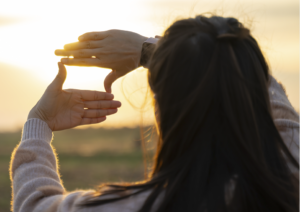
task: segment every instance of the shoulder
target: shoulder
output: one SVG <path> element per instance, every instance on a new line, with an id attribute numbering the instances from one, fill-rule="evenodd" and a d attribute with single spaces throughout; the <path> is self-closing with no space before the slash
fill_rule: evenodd
<path id="1" fill-rule="evenodd" d="M 75 211 L 82 212 L 96 212 L 94 211 L 101 212 L 117 212 L 115 211 L 122 212 L 130 212 L 139 210 L 142 206 L 147 198 L 150 194 L 152 190 L 148 190 L 138 194 L 130 196 L 130 197 L 120 200 L 109 203 L 103 204 L 98 206 L 88 207 L 82 207 Z M 93 193 L 88 193 L 90 194 L 78 200 L 78 203 L 83 203 L 89 199 Z M 100 196 L 96 198 L 101 199 L 107 199 L 116 197 L 120 197 L 116 195 L 106 195 L 104 196 Z M 155 211 L 155 209 L 162 199 L 162 195 L 159 195 L 156 202 L 155 203 L 153 208 L 152 211 Z"/>
<path id="2" fill-rule="evenodd" d="M 277 119 L 275 120 L 274 121 L 275 125 L 279 132 L 285 144 L 293 156 L 298 162 L 299 164 L 299 123 L 291 120 L 283 119 Z"/>
<path id="3" fill-rule="evenodd" d="M 293 107 L 290 102 L 286 93 L 284 86 L 272 76 L 270 76 L 270 80 L 268 90 L 270 101 L 273 119 L 275 120 L 277 119 L 281 119 L 290 120 L 299 123 L 299 115 Z"/>
<path id="4" fill-rule="evenodd" d="M 268 89 L 270 100 L 271 110 L 273 119 L 276 126 L 279 131 L 280 132 L 291 133 L 299 131 L 299 115 L 293 107 L 290 102 L 287 95 L 285 90 L 282 84 L 277 81 L 274 77 L 270 76 L 270 81 Z"/>
<path id="5" fill-rule="evenodd" d="M 270 76 L 270 81 L 268 90 L 270 98 L 270 102 L 272 114 L 275 125 L 281 136 L 284 142 L 295 159 L 299 162 L 299 115 L 293 107 L 290 102 L 287 95 L 285 90 L 282 84 L 275 79 L 274 77 Z"/>

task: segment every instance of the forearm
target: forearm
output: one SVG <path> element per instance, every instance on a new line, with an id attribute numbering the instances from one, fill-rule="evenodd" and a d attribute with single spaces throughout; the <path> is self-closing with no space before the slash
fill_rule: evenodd
<path id="1" fill-rule="evenodd" d="M 51 144 L 52 136 L 52 132 L 46 123 L 38 119 L 29 119 L 24 126 L 22 138 L 20 143 L 13 152 L 11 161 L 10 174 L 13 186 L 13 211 L 44 211 L 49 208 L 52 207 L 51 211 L 67 211 L 76 205 L 74 200 L 78 201 L 83 194 L 87 192 L 78 192 L 67 194 L 66 193 L 59 176 L 57 160 Z"/>

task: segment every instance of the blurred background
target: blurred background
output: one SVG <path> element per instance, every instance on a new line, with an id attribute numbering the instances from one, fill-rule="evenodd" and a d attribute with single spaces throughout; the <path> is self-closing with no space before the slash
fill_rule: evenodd
<path id="1" fill-rule="evenodd" d="M 54 50 L 63 48 L 64 44 L 77 41 L 78 36 L 86 32 L 113 29 L 120 29 L 133 31 L 145 36 L 152 37 L 162 34 L 165 29 L 176 20 L 210 12 L 219 15 L 236 17 L 250 29 L 253 35 L 258 41 L 269 63 L 272 73 L 285 87 L 289 98 L 295 109 L 299 112 L 299 4 L 298 0 L 135 0 L 88 0 L 84 1 L 68 0 L 53 0 L 49 1 L 27 0 L 11 0 L 1 2 L 0 13 L 0 92 L 1 98 L 0 115 L 0 212 L 9 211 L 11 195 L 10 182 L 8 172 L 10 154 L 19 141 L 21 134 L 21 129 L 26 120 L 29 111 L 36 103 L 48 85 L 54 78 L 57 73 L 57 62 L 61 59 L 54 55 Z M 155 140 L 151 136 L 153 117 L 150 101 L 145 98 L 147 93 L 147 70 L 138 69 L 115 82 L 112 89 L 116 99 L 122 101 L 122 106 L 116 115 L 108 117 L 106 122 L 91 126 L 78 128 L 54 133 L 54 139 L 53 143 L 59 155 L 62 179 L 67 190 L 90 188 L 104 182 L 113 182 L 142 180 L 144 176 L 143 159 L 140 137 L 144 136 L 146 141 Z M 67 67 L 68 75 L 64 88 L 88 89 L 93 90 L 104 90 L 103 81 L 110 70 L 92 67 Z M 147 142 L 145 149 L 153 150 L 153 142 Z M 141 136 L 140 125 L 143 132 Z M 141 108 L 145 102 L 145 107 Z"/>

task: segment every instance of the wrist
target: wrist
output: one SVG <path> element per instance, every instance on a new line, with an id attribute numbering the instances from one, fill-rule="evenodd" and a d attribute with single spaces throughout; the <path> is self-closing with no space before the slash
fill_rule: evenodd
<path id="1" fill-rule="evenodd" d="M 52 131 L 49 127 L 47 123 L 39 119 L 30 119 L 29 121 L 28 119 L 24 126 L 22 134 L 22 138 L 21 142 L 26 142 L 26 140 L 34 139 L 43 140 L 49 143 L 51 142 L 52 138 Z"/>
<path id="2" fill-rule="evenodd" d="M 39 119 L 45 122 L 47 121 L 34 109 L 36 108 L 33 108 L 29 113 L 27 119 L 27 120 L 37 118 L 35 119 Z"/>
<path id="3" fill-rule="evenodd" d="M 153 38 L 151 37 L 144 41 L 142 45 L 141 54 L 139 62 L 139 66 L 144 66 L 142 67 L 148 68 L 150 57 L 151 59 L 152 53 L 153 53 L 157 42 L 158 42 L 159 38 Z"/>
<path id="4" fill-rule="evenodd" d="M 149 38 L 150 37 L 141 36 L 141 41 L 140 39 L 141 43 L 140 41 L 138 52 L 139 52 L 138 67 L 139 67 L 143 66 L 141 65 L 141 61 L 143 46 L 144 42 L 146 42 Z"/>

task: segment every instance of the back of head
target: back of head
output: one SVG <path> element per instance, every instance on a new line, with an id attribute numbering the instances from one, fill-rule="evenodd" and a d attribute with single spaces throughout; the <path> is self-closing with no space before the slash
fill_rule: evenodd
<path id="1" fill-rule="evenodd" d="M 91 206 L 108 203 L 127 198 L 147 190 L 151 191 L 139 212 L 146 212 L 152 211 L 156 205 L 155 211 L 162 212 L 203 211 L 212 212 L 235 211 L 251 212 L 256 211 L 262 212 L 271 211 L 298 211 L 298 188 L 299 180 L 294 177 L 287 165 L 287 161 L 299 170 L 299 165 L 289 152 L 275 126 L 271 116 L 269 96 L 267 90 L 269 74 L 269 69 L 257 43 L 248 30 L 234 18 L 212 17 L 196 16 L 198 17 L 178 21 L 169 27 L 160 41 L 152 57 L 149 69 L 149 83 L 152 90 L 155 94 L 156 104 L 159 111 L 158 124 L 159 138 L 152 176 L 147 181 L 133 184 L 109 185 L 110 189 L 102 192 L 98 195 L 118 193 L 121 197 L 98 199 L 93 199 L 82 205 Z M 158 197 L 164 196 L 158 204 L 154 204 Z M 124 195 L 125 190 L 133 191 Z"/>
<path id="2" fill-rule="evenodd" d="M 248 30 L 234 18 L 212 17 L 197 16 L 196 18 L 177 21 L 167 29 L 159 43 L 152 57 L 149 69 L 149 83 L 155 95 L 159 111 L 159 130 L 160 136 L 153 175 L 149 182 L 155 189 L 149 197 L 141 211 L 147 211 L 154 201 L 158 193 L 165 189 L 165 197 L 158 211 L 243 211 L 298 211 L 297 189 L 293 184 L 293 177 L 287 166 L 283 155 L 297 167 L 299 166 L 285 146 L 275 126 L 271 115 L 269 98 L 267 90 L 269 74 L 269 69 L 257 43 Z"/>

